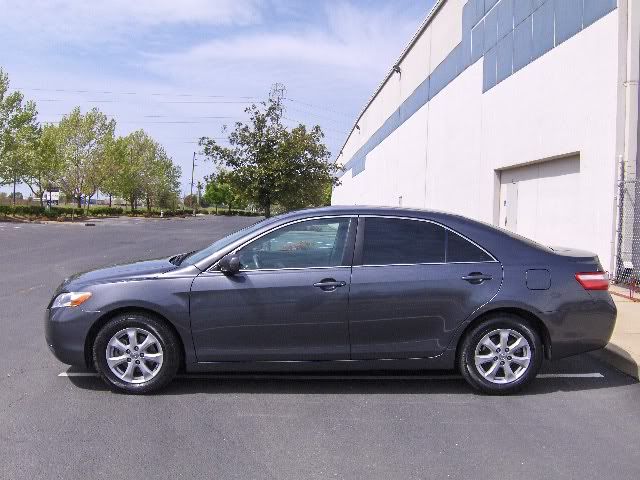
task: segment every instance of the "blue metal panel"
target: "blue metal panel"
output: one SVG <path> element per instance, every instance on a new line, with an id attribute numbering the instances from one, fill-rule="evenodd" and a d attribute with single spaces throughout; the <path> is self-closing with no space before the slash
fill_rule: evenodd
<path id="1" fill-rule="evenodd" d="M 501 1 L 497 8 L 498 10 L 498 41 L 513 31 L 514 21 L 513 0 L 501 0 Z"/>
<path id="2" fill-rule="evenodd" d="M 497 51 L 497 83 L 499 83 L 512 75 L 513 71 L 513 33 L 510 33 L 498 42 Z"/>
<path id="3" fill-rule="evenodd" d="M 514 0 L 514 21 L 516 26 L 518 25 L 530 16 L 534 9 L 533 4 L 533 0 Z"/>
<path id="4" fill-rule="evenodd" d="M 485 13 L 489 11 L 497 2 L 499 0 L 485 0 L 484 6 L 485 12 Z"/>
<path id="5" fill-rule="evenodd" d="M 493 9 L 485 18 L 484 41 L 484 51 L 486 52 L 495 46 L 497 42 L 497 24 L 498 20 L 497 9 Z"/>
<path id="6" fill-rule="evenodd" d="M 429 99 L 433 98 L 453 80 L 461 71 L 461 44 L 458 44 L 440 64 L 436 68 L 432 73 L 430 77 L 429 94 Z"/>
<path id="7" fill-rule="evenodd" d="M 474 63 L 481 58 L 484 53 L 484 21 L 481 21 L 472 31 L 472 62 Z"/>
<path id="8" fill-rule="evenodd" d="M 496 47 L 484 54 L 483 71 L 483 92 L 485 92 L 491 88 L 496 85 L 497 65 L 497 58 Z"/>
<path id="9" fill-rule="evenodd" d="M 363 156 L 358 158 L 354 163 L 352 169 L 352 177 L 354 177 L 365 170 L 366 156 L 367 155 L 363 155 Z"/>
<path id="10" fill-rule="evenodd" d="M 529 16 L 514 29 L 514 50 L 513 71 L 516 72 L 530 63 L 532 59 L 533 46 L 532 25 L 532 17 Z"/>
<path id="11" fill-rule="evenodd" d="M 474 16 L 473 6 L 473 2 L 468 2 L 463 9 L 461 50 L 460 55 L 461 69 L 463 70 L 471 64 L 471 58 L 472 54 L 471 47 L 471 32 L 474 22 L 473 14 Z"/>
<path id="12" fill-rule="evenodd" d="M 484 0 L 470 0 L 470 2 L 473 2 L 475 7 L 474 11 L 475 17 L 475 23 L 479 22 L 483 17 L 485 13 L 484 6 Z"/>
<path id="13" fill-rule="evenodd" d="M 537 9 L 533 14 L 533 59 L 536 59 L 552 49 L 554 46 L 554 0 L 547 0 L 544 4 Z"/>
<path id="14" fill-rule="evenodd" d="M 560 44 L 579 32 L 582 28 L 583 8 L 583 0 L 555 0 L 555 27 L 556 45 Z"/>
<path id="15" fill-rule="evenodd" d="M 429 101 L 429 77 L 424 80 L 404 102 L 400 105 L 400 122 L 402 123 L 407 120 L 425 104 Z"/>
<path id="16" fill-rule="evenodd" d="M 469 0 L 463 7 L 462 25 L 462 32 L 470 31 L 476 23 L 475 16 L 475 6 L 473 0 Z"/>
<path id="17" fill-rule="evenodd" d="M 617 0 L 584 0 L 584 28 L 585 28 L 615 9 L 617 5 Z M 638 0 L 631 0 L 636 1 Z"/>

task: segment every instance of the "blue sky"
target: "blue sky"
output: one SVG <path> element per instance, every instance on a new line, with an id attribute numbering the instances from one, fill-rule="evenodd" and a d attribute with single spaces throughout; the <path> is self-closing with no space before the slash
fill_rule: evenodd
<path id="1" fill-rule="evenodd" d="M 264 99 L 273 83 L 280 82 L 287 87 L 287 123 L 321 124 L 332 153 L 339 149 L 360 110 L 431 8 L 435 0 L 179 0 L 121 0 L 85 1 L 63 0 L 0 0 L 0 65 L 9 74 L 12 85 L 37 102 L 41 122 L 55 122 L 77 105 L 84 111 L 96 107 L 117 120 L 119 135 L 143 128 L 164 146 L 183 170 L 182 192 L 189 192 L 191 160 L 199 136 L 221 137 L 222 126 L 243 119 L 245 103 Z M 212 172 L 213 166 L 198 159 L 195 177 L 199 179 Z"/>

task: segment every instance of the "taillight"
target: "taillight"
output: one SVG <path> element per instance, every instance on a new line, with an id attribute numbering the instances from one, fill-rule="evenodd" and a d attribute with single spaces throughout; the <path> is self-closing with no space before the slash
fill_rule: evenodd
<path id="1" fill-rule="evenodd" d="M 609 286 L 609 280 L 606 272 L 583 272 L 575 274 L 575 278 L 581 285 L 585 290 L 608 290 Z"/>

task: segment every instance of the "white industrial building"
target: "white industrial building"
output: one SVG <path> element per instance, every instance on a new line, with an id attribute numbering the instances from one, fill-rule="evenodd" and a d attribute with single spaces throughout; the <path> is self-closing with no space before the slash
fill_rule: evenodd
<path id="1" fill-rule="evenodd" d="M 605 269 L 615 270 L 618 216 L 617 201 L 620 162 L 625 161 L 627 175 L 635 176 L 638 142 L 638 89 L 640 54 L 640 0 L 439 0 L 357 119 L 336 161 L 345 167 L 332 197 L 332 204 L 382 205 L 425 208 L 454 212 L 512 230 L 547 245 L 563 245 L 597 252 Z"/>

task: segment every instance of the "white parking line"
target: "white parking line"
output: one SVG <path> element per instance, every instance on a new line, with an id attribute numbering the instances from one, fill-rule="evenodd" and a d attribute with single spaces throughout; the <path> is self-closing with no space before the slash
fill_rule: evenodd
<path id="1" fill-rule="evenodd" d="M 341 375 L 308 375 L 256 374 L 248 375 L 239 373 L 231 375 L 229 374 L 185 374 L 176 376 L 179 379 L 209 379 L 232 380 L 244 379 L 247 380 L 427 380 L 431 381 L 436 380 L 462 380 L 462 376 L 458 375 L 402 375 L 404 376 L 382 375 L 353 376 Z M 603 374 L 596 372 L 591 373 L 570 373 L 542 374 L 536 375 L 539 379 L 562 378 L 604 378 Z M 62 377 L 97 377 L 99 374 L 92 372 L 62 372 L 57 376 Z"/>

